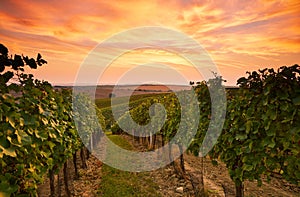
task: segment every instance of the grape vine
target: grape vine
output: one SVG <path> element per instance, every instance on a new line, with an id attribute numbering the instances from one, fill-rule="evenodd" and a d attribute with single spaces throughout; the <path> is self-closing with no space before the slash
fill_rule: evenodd
<path id="1" fill-rule="evenodd" d="M 47 82 L 34 79 L 33 75 L 24 73 L 24 65 L 34 69 L 47 63 L 39 53 L 36 59 L 18 55 L 14 55 L 14 58 L 8 55 L 8 50 L 4 45 L 0 44 L 0 191 L 0 195 L 9 196 L 17 196 L 21 195 L 32 196 L 36 196 L 37 188 L 38 184 L 43 182 L 45 176 L 49 174 L 51 179 L 54 173 L 58 173 L 63 166 L 66 170 L 66 161 L 74 155 L 78 149 L 79 151 L 83 146 L 82 142 L 77 132 L 73 121 L 72 104 L 72 95 L 70 91 L 66 90 L 56 90 Z M 88 97 L 79 97 L 87 103 Z"/>

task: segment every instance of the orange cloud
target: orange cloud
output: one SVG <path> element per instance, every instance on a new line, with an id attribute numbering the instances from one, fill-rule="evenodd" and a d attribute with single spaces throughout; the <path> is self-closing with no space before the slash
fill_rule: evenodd
<path id="1" fill-rule="evenodd" d="M 300 2 L 296 0 L 289 0 L 285 1 L 275 0 L 271 1 L 267 0 L 246 1 L 230 0 L 225 3 L 221 1 L 200 0 L 192 1 L 164 1 L 160 0 L 148 1 L 109 1 L 105 2 L 96 0 L 80 1 L 62 1 L 58 0 L 48 1 L 33 0 L 29 1 L 15 0 L 1 1 L 0 12 L 0 32 L 1 42 L 9 48 L 11 53 L 22 53 L 30 55 L 34 55 L 39 52 L 49 61 L 48 65 L 36 71 L 37 76 L 55 83 L 69 83 L 74 82 L 78 68 L 91 49 L 92 49 L 100 42 L 114 34 L 127 29 L 142 26 L 151 26 L 155 25 L 177 29 L 189 35 L 195 39 L 208 51 L 219 67 L 221 74 L 230 81 L 231 85 L 247 70 L 252 70 L 264 65 L 276 67 L 295 63 L 299 63 L 300 47 L 300 26 Z M 177 65 L 177 68 L 189 70 L 188 65 L 171 56 L 167 53 L 156 52 L 160 54 L 158 62 L 168 62 L 173 65 Z M 132 57 L 129 61 L 138 62 L 142 59 L 151 60 L 153 54 L 148 51 L 144 51 L 137 54 L 141 57 Z M 109 74 L 116 79 L 120 74 L 119 70 L 111 69 Z M 188 70 L 186 74 L 190 73 L 190 77 L 194 79 L 193 73 Z M 127 47 L 124 43 L 118 47 Z M 134 45 L 134 43 L 127 43 L 127 45 Z M 233 73 L 239 75 L 233 77 Z"/>

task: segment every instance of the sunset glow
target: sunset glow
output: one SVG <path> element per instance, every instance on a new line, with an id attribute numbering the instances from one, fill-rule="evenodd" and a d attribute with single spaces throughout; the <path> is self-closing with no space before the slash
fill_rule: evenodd
<path id="1" fill-rule="evenodd" d="M 11 54 L 25 54 L 29 56 L 34 56 L 39 52 L 49 63 L 33 72 L 37 78 L 46 80 L 56 85 L 73 84 L 80 66 L 90 51 L 104 40 L 117 33 L 141 26 L 157 26 L 166 27 L 183 32 L 199 42 L 210 55 L 216 64 L 223 78 L 227 80 L 226 85 L 235 85 L 238 78 L 245 75 L 245 72 L 267 67 L 277 68 L 284 65 L 300 64 L 300 2 L 296 0 L 272 0 L 240 1 L 236 0 L 222 1 L 189 1 L 185 0 L 177 1 L 105 1 L 92 0 L 84 1 L 41 1 L 35 0 L 27 1 L 15 0 L 17 1 L 8 0 L 0 2 L 0 42 L 9 48 Z M 111 68 L 106 71 L 107 75 L 101 81 L 102 85 L 115 83 L 123 72 L 135 66 L 155 62 L 171 66 L 188 76 L 188 80 L 201 80 L 186 61 L 174 54 L 158 50 L 137 50 L 121 57 L 112 64 Z M 181 83 L 174 78 L 169 83 Z M 147 72 L 140 70 L 141 76 Z"/>

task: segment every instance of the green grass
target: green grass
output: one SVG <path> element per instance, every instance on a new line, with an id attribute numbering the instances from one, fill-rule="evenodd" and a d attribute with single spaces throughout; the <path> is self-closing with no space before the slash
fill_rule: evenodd
<path id="1" fill-rule="evenodd" d="M 110 132 L 107 132 L 106 134 L 111 141 L 117 145 L 123 148 L 123 149 L 132 150 L 133 150 L 133 148 L 131 144 L 126 140 L 119 135 L 114 135 Z"/>
<path id="2" fill-rule="evenodd" d="M 102 168 L 102 175 L 101 188 L 99 189 L 101 196 L 106 197 L 120 197 L 118 196 L 127 197 L 141 197 L 147 196 L 152 197 L 160 196 L 157 192 L 159 188 L 158 185 L 151 180 L 148 172 L 136 173 L 129 172 L 123 171 L 116 169 L 104 164 Z M 116 135 L 111 135 L 107 134 L 108 138 L 116 144 L 121 147 L 128 150 L 133 150 L 132 145 L 120 136 Z M 111 154 L 108 150 L 107 154 Z"/>

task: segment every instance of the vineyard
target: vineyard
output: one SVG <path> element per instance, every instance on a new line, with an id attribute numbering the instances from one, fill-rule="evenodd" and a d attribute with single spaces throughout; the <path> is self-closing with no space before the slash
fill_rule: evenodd
<path id="1" fill-rule="evenodd" d="M 79 159 L 85 169 L 89 153 L 86 149 L 96 152 L 99 144 L 103 142 L 103 133 L 113 132 L 111 134 L 126 136 L 127 141 L 132 141 L 142 147 L 144 152 L 151 151 L 164 147 L 168 148 L 168 165 L 181 179 L 192 182 L 192 189 L 191 196 L 206 196 L 203 174 L 207 159 L 211 160 L 212 164 L 226 166 L 231 179 L 235 185 L 235 196 L 244 196 L 244 182 L 249 181 L 256 181 L 258 187 L 262 185 L 263 177 L 270 181 L 275 176 L 288 182 L 300 190 L 300 66 L 296 65 L 288 67 L 284 66 L 277 70 L 271 69 L 265 69 L 251 72 L 237 81 L 239 89 L 225 89 L 222 85 L 224 80 L 219 75 L 207 81 L 198 82 L 195 86 L 191 86 L 191 91 L 184 91 L 172 93 L 141 95 L 130 98 L 129 105 L 124 98 L 116 98 L 97 100 L 95 105 L 85 94 L 72 95 L 72 91 L 65 89 L 54 89 L 48 82 L 37 80 L 30 74 L 25 74 L 24 68 L 36 69 L 47 63 L 39 53 L 36 59 L 21 55 L 10 56 L 6 47 L 0 44 L 0 185 L 0 196 L 36 196 L 39 185 L 43 183 L 45 179 L 49 180 L 50 196 L 55 196 L 55 177 L 62 172 L 64 176 L 64 186 L 66 195 L 71 196 L 68 164 L 73 163 L 76 178 L 80 178 L 77 167 Z M 209 153 L 206 157 L 193 157 L 201 164 L 197 177 L 186 170 L 185 152 L 197 156 Z M 90 114 L 91 108 L 96 109 L 96 119 Z M 116 99 L 115 105 L 110 106 L 111 99 Z M 116 157 L 107 150 L 107 157 Z M 220 135 L 213 132 L 222 127 Z M 77 132 L 78 128 L 84 130 L 84 134 Z M 210 95 L 221 95 L 212 99 Z M 215 143 L 211 150 L 206 148 Z M 105 169 L 111 173 L 113 169 Z M 73 106 L 74 102 L 81 104 Z"/>
<path id="2" fill-rule="evenodd" d="M 300 112 L 299 108 L 300 104 L 300 70 L 298 64 L 290 67 L 281 67 L 277 72 L 272 69 L 267 69 L 251 72 L 247 78 L 243 77 L 238 80 L 239 90 L 227 90 L 227 110 L 226 119 L 223 128 L 222 133 L 213 149 L 209 152 L 209 156 L 213 159 L 212 162 L 216 164 L 220 161 L 226 164 L 230 175 L 236 186 L 236 196 L 243 196 L 243 183 L 245 180 L 258 181 L 258 187 L 262 184 L 261 179 L 262 175 L 266 175 L 269 180 L 275 173 L 290 182 L 299 185 L 300 175 Z M 187 128 L 191 128 L 194 124 L 188 119 L 184 121 L 180 116 L 180 112 L 182 108 L 179 104 L 174 94 L 157 98 L 151 98 L 137 107 L 131 109 L 130 113 L 134 120 L 141 124 L 147 124 L 150 119 L 148 111 L 149 107 L 154 103 L 158 102 L 164 104 L 167 112 L 168 120 L 164 124 L 159 133 L 163 143 L 170 143 L 183 120 Z M 182 139 L 178 139 L 179 143 L 174 142 L 182 150 L 181 144 L 182 140 L 192 140 L 188 150 L 198 156 L 205 135 L 211 121 L 210 94 L 208 86 L 212 86 L 221 82 L 222 78 L 218 77 L 210 81 L 198 83 L 194 90 L 198 97 L 200 110 L 199 123 L 195 137 L 191 139 L 187 130 Z M 130 116 L 125 114 L 112 127 L 112 131 L 117 133 L 121 132 L 118 125 L 131 123 L 128 119 Z M 151 132 L 149 137 L 142 137 L 141 143 L 149 144 L 149 150 L 155 145 L 156 136 L 151 137 Z M 182 154 L 181 155 L 181 171 L 184 171 L 184 164 Z M 188 112 L 186 116 L 190 117 L 194 112 Z M 146 130 L 144 136 L 148 134 L 152 130 Z M 127 128 L 132 128 L 129 124 Z M 200 195 L 204 191 L 199 191 Z"/>
<path id="3" fill-rule="evenodd" d="M 76 152 L 80 150 L 84 154 L 82 140 L 77 133 L 73 119 L 76 114 L 72 114 L 72 93 L 67 90 L 56 90 L 47 82 L 34 79 L 32 74 L 24 74 L 24 67 L 28 66 L 29 68 L 34 69 L 47 63 L 38 53 L 36 60 L 26 56 L 14 55 L 14 58 L 8 56 L 8 49 L 4 46 L 0 44 L 0 93 L 0 126 L 1 130 L 0 135 L 0 196 L 35 196 L 38 184 L 42 183 L 44 178 L 48 176 L 50 180 L 51 196 L 54 196 L 54 175 L 58 173 L 60 169 L 64 169 L 65 178 L 67 175 L 67 160 L 73 157 L 76 161 Z M 89 99 L 83 95 L 77 95 L 75 99 L 80 99 L 83 105 L 88 103 Z M 85 129 L 89 130 L 90 134 L 97 135 L 97 132 L 92 130 L 93 125 L 85 125 Z M 66 178 L 65 184 L 68 191 L 68 181 Z M 99 114 L 100 123 L 103 117 Z"/>

